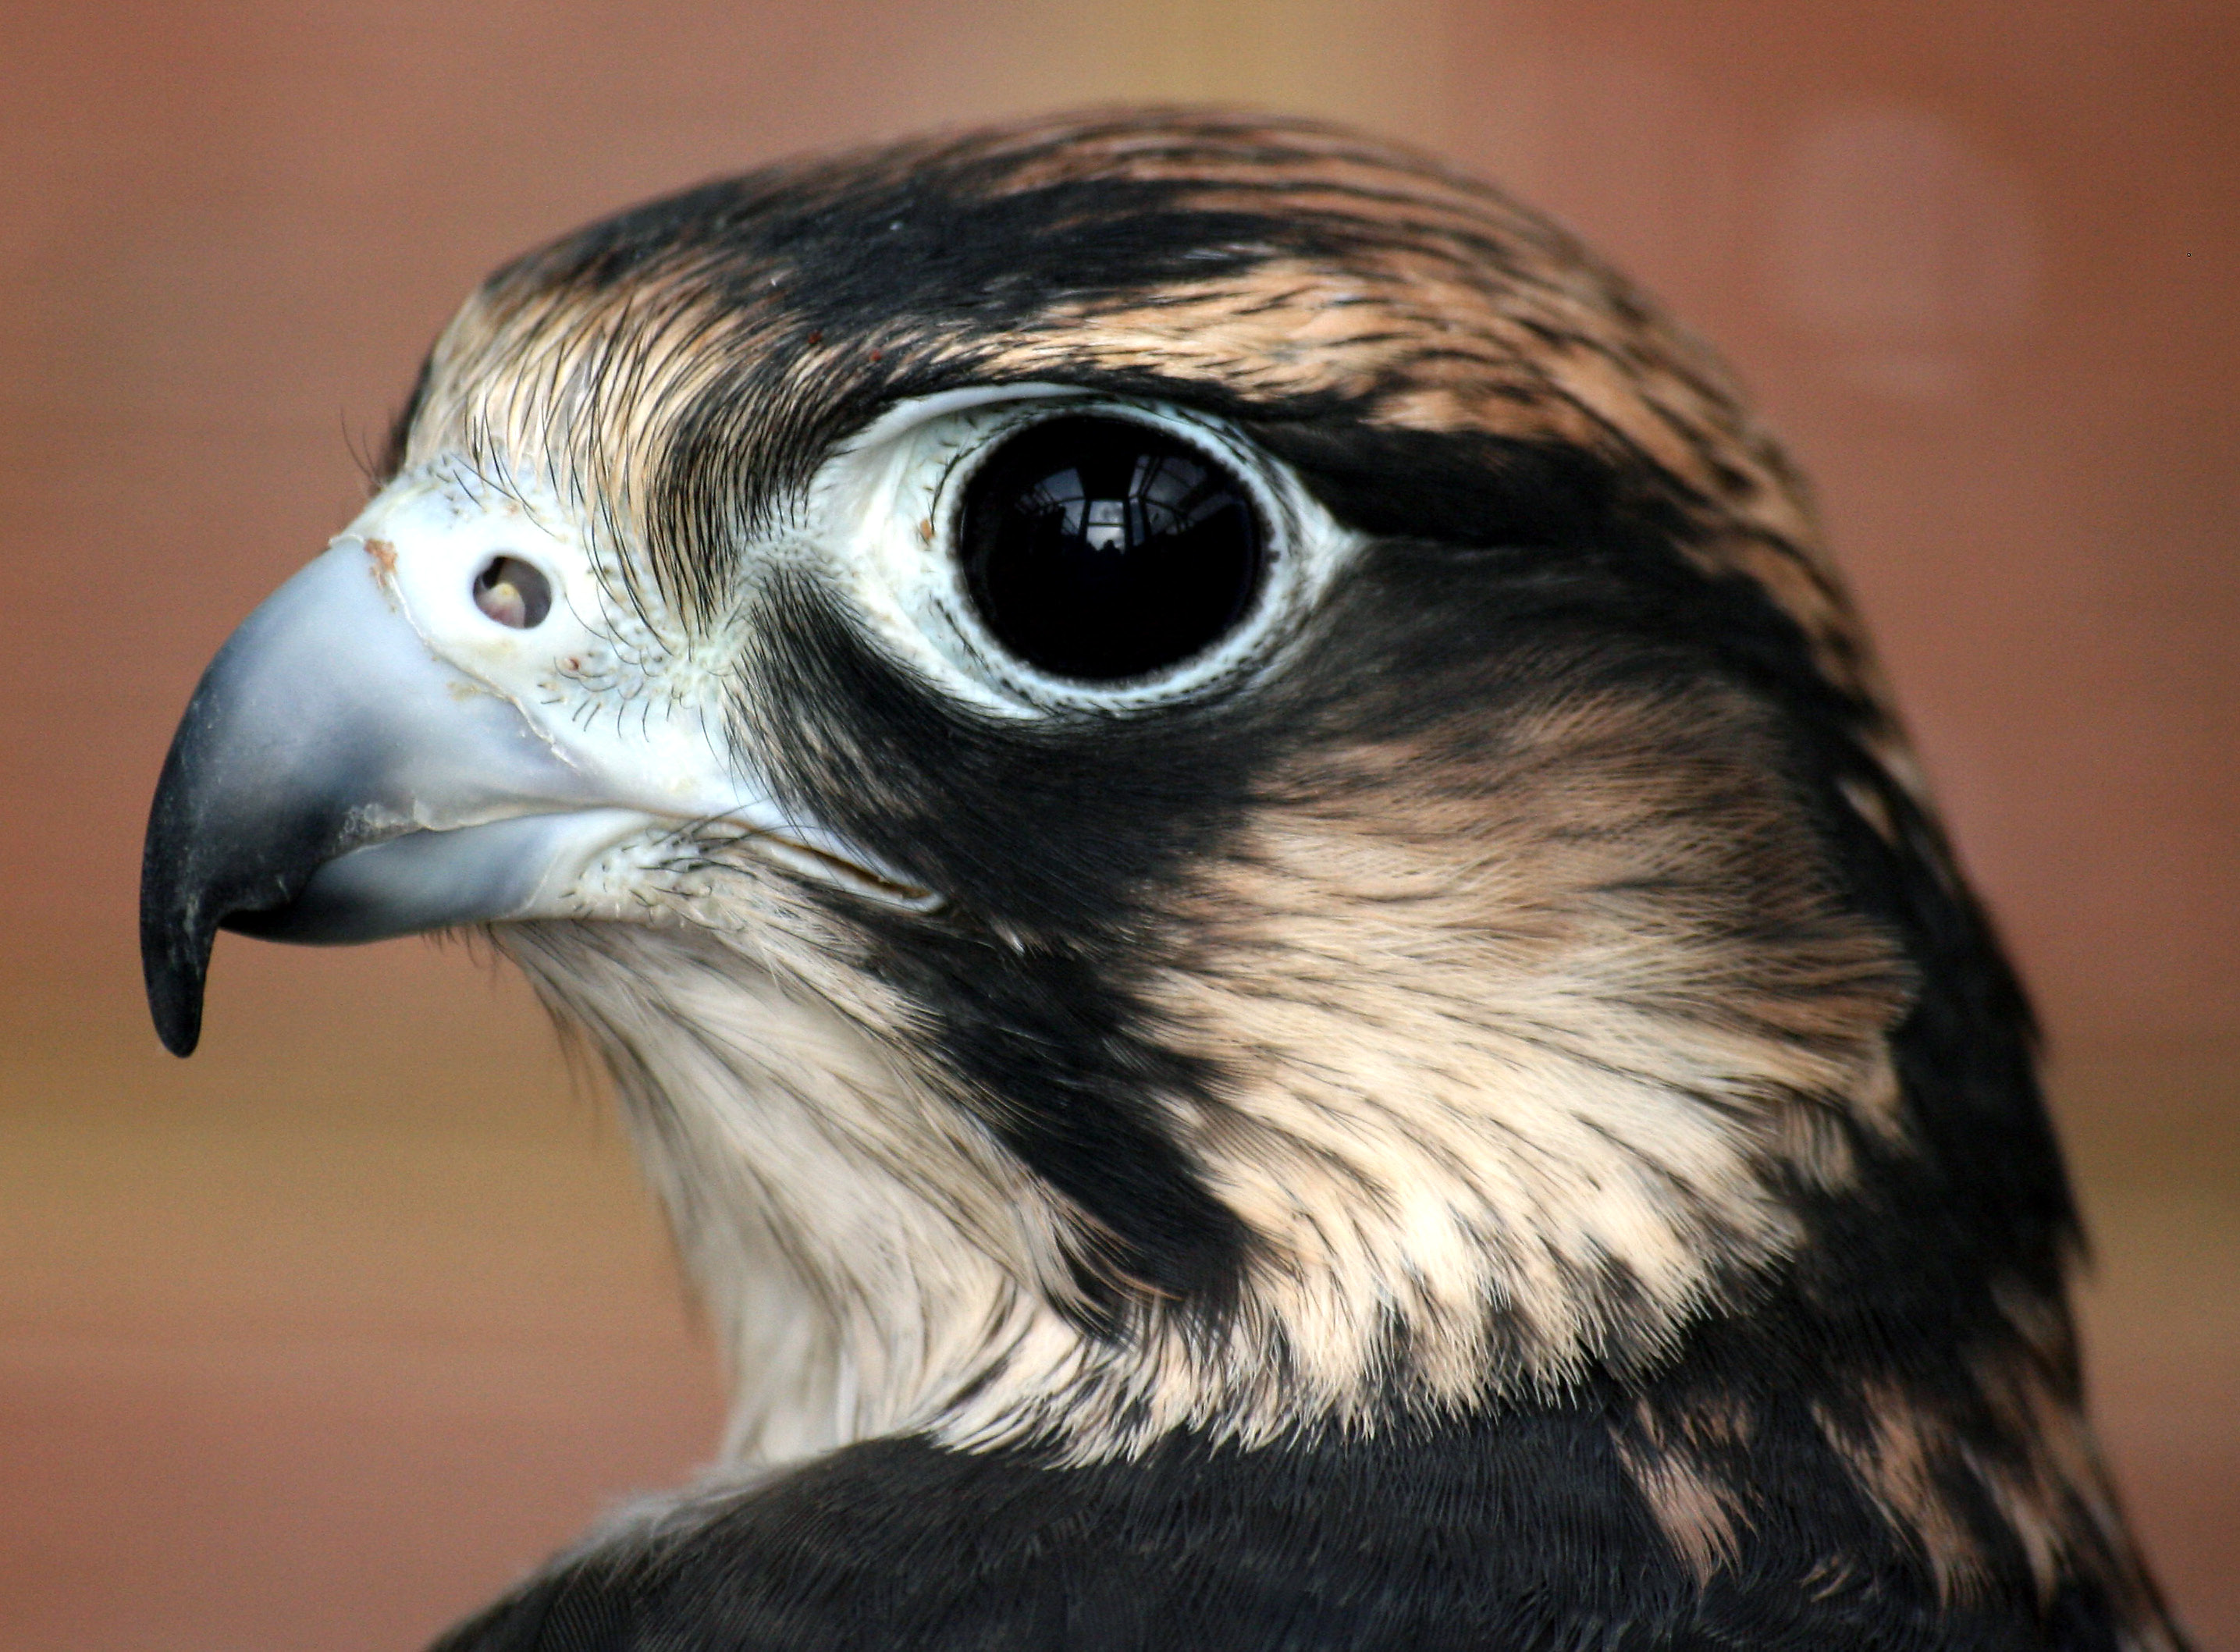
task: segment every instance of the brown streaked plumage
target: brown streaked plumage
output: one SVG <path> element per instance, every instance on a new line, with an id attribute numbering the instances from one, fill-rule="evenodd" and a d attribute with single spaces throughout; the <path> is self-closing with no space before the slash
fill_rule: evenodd
<path id="1" fill-rule="evenodd" d="M 783 351 L 770 437 L 815 428 L 838 410 L 817 404 L 858 377 L 897 379 L 929 367 L 986 383 L 1138 375 L 1263 404 L 1334 398 L 1373 427 L 1552 443 L 1653 463 L 1698 501 L 1723 531 L 1697 554 L 1766 583 L 1823 649 L 1823 664 L 1863 686 L 1867 650 L 1824 559 L 1801 481 L 1743 408 L 1723 366 L 1578 243 L 1544 219 L 1422 157 L 1306 126 L 1233 129 L 1197 144 L 1156 123 L 1127 117 L 897 147 L 874 163 L 889 181 L 945 166 L 985 170 L 990 194 L 1017 194 L 1121 179 L 1170 186 L 1175 210 L 1267 210 L 1271 192 L 1287 216 L 1339 225 L 1343 256 L 1268 258 L 1228 279 L 1168 283 L 1155 295 L 1056 296 L 1000 333 L 904 316 L 880 339 L 807 337 L 788 295 L 805 276 L 779 251 L 723 271 L 730 291 L 710 293 L 703 248 L 656 250 L 620 284 L 550 278 L 550 260 L 533 257 L 496 277 L 446 330 L 430 360 L 427 392 L 397 456 L 490 445 L 583 470 L 583 496 L 614 511 L 634 507 L 676 410 L 743 358 Z M 789 179 L 804 193 L 863 188 L 865 168 L 853 158 Z M 766 486 L 796 455 L 774 451 L 739 456 Z"/>
<path id="2" fill-rule="evenodd" d="M 1660 704 L 1630 700 L 1514 709 L 1497 735 L 1468 715 L 1394 744 L 1323 751 L 1303 770 L 1273 775 L 1235 849 L 1190 891 L 1184 950 L 1152 990 L 1186 1049 L 1250 1056 L 1196 1148 L 1222 1196 L 1269 1244 L 1270 1290 L 1330 1296 L 1297 1314 L 1370 1339 L 1322 1367 L 1322 1345 L 1293 1349 L 1305 1392 L 1357 1392 L 1395 1278 L 1407 1277 L 1421 1302 L 1404 1312 L 1426 1391 L 1450 1403 L 1482 1391 L 1493 1371 L 1551 1386 L 1592 1362 L 1653 1361 L 1690 1319 L 1746 1284 L 1752 1268 L 1801 1242 L 1782 1180 L 1838 1191 L 1856 1175 L 1846 1126 L 1903 1146 L 1883 1036 L 1910 1001 L 1910 975 L 1885 937 L 1837 909 L 1742 705 L 1699 693 Z M 1330 1234 L 1323 1213 L 1363 1202 L 1388 1213 L 1377 1228 Z M 1586 1284 L 1598 1260 L 1624 1269 L 1622 1295 Z M 1723 821 L 1719 841 L 1695 842 L 1705 816 Z"/>
<path id="3" fill-rule="evenodd" d="M 438 340 L 394 444 L 392 473 L 314 593 L 373 574 L 412 663 L 505 723 L 520 783 L 273 779 L 234 729 L 267 637 L 315 597 L 283 592 L 215 665 L 175 749 L 150 836 L 150 978 L 167 1037 L 189 1042 L 213 923 L 315 938 L 477 920 L 604 1057 L 736 1373 L 734 1426 L 710 1485 L 598 1537 L 447 1644 L 521 1646 L 2160 1647 L 2174 1642 L 2093 1461 L 2063 1293 L 2074 1216 L 2036 1089 L 2027 1006 L 1953 866 L 1798 480 L 1714 357 L 1560 229 L 1430 160 L 1324 127 L 1175 111 L 1066 117 L 804 162 L 710 184 L 590 227 L 499 271 Z M 1049 636 L 1157 628 L 1200 608 L 1218 622 L 1119 673 L 1050 666 Z M 457 599 L 497 551 L 553 590 L 549 629 Z M 1062 440 L 1066 461 L 999 498 L 978 482 Z"/>

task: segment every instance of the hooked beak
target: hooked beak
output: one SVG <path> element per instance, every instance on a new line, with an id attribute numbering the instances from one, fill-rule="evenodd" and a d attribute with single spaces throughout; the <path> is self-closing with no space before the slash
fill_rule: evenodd
<path id="1" fill-rule="evenodd" d="M 183 1056 L 198 1042 L 204 984 L 217 929 L 306 943 L 350 943 L 479 922 L 620 915 L 628 901 L 602 903 L 583 885 L 601 858 L 629 840 L 717 818 L 768 837 L 790 869 L 921 909 L 932 899 L 815 825 L 792 818 L 719 749 L 704 718 L 655 693 L 628 713 L 569 704 L 560 676 L 600 649 L 588 557 L 538 530 L 519 510 L 469 510 L 423 490 L 368 509 L 365 535 L 346 534 L 267 599 L 223 645 L 192 696 L 163 768 L 145 839 L 140 913 L 143 967 L 153 1019 L 165 1047 Z M 477 609 L 476 575 L 510 556 L 550 578 L 545 614 L 527 623 L 517 608 Z"/>

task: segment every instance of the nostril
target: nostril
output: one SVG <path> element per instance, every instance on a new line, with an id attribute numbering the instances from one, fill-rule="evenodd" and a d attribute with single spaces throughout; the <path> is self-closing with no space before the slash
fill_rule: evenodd
<path id="1" fill-rule="evenodd" d="M 552 598 L 550 583 L 545 575 L 530 563 L 509 555 L 493 557 L 476 577 L 472 587 L 477 608 L 491 620 L 512 629 L 525 629 L 538 627 L 550 612 Z"/>

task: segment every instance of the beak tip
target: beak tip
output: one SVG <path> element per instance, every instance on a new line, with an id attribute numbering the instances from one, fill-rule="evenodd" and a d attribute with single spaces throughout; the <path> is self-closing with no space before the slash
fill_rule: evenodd
<path id="1" fill-rule="evenodd" d="M 158 832 L 151 829 L 143 881 L 140 935 L 143 981 L 151 1016 L 159 1039 L 171 1054 L 182 1057 L 190 1055 L 199 1043 L 205 986 L 214 942 L 214 925 L 203 921 L 203 901 L 190 898 L 183 901 L 173 879 L 168 876 L 170 857 L 163 855 Z"/>
<path id="2" fill-rule="evenodd" d="M 157 1034 L 165 1049 L 175 1056 L 184 1058 L 191 1056 L 198 1046 L 200 1029 L 200 1006 L 167 1005 L 157 1004 L 155 1008 L 155 1017 Z"/>
<path id="3" fill-rule="evenodd" d="M 150 1013 L 159 1039 L 170 1053 L 183 1058 L 192 1054 L 199 1043 L 210 938 L 182 933 L 143 946 L 143 974 Z"/>

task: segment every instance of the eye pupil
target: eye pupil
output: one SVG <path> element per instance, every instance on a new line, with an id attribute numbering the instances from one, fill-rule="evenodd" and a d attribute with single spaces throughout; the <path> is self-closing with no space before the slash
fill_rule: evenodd
<path id="1" fill-rule="evenodd" d="M 961 555 L 970 600 L 996 639 L 1031 665 L 1051 674 L 1083 681 L 1112 682 L 1146 675 L 1202 653 L 1228 634 L 1249 610 L 1263 576 L 1265 539 L 1251 496 L 1236 476 L 1190 444 L 1132 420 L 1079 416 L 1051 419 L 1013 437 L 981 465 L 967 488 L 961 523 Z"/>
<path id="2" fill-rule="evenodd" d="M 510 629 L 525 629 L 538 627 L 550 612 L 552 599 L 550 581 L 541 570 L 520 558 L 500 555 L 485 564 L 472 584 L 476 605 L 487 617 Z"/>

